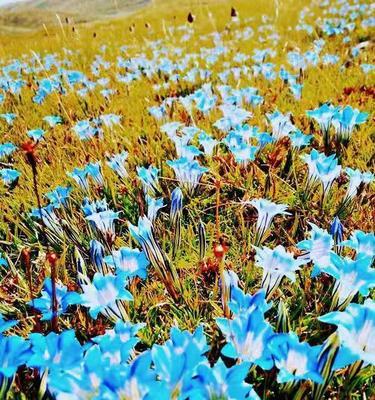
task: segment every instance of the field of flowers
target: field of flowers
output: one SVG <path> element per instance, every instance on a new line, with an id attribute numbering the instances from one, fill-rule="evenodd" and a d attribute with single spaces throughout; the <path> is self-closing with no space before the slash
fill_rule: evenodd
<path id="1" fill-rule="evenodd" d="M 114 400 L 223 399 L 373 399 L 375 395 L 375 277 L 374 194 L 375 134 L 372 112 L 375 104 L 374 5 L 365 0 L 186 1 L 159 0 L 129 17 L 87 25 L 75 25 L 69 20 L 26 35 L 0 37 L 0 399 Z"/>

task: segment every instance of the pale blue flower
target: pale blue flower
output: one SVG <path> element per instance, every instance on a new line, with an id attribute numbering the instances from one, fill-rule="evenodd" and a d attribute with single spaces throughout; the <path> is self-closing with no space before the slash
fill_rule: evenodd
<path id="1" fill-rule="evenodd" d="M 116 269 L 117 272 L 123 272 L 126 276 L 131 278 L 137 276 L 145 280 L 147 276 L 147 269 L 149 262 L 144 252 L 142 252 L 137 249 L 132 249 L 127 247 L 123 247 L 116 251 L 113 251 L 111 255 L 104 257 L 104 262 Z"/>
<path id="2" fill-rule="evenodd" d="M 334 253 L 332 253 L 330 258 L 331 262 L 330 266 L 325 269 L 325 272 L 335 278 L 334 292 L 338 299 L 338 305 L 340 306 L 346 302 L 351 300 L 358 292 L 363 296 L 368 296 L 369 290 L 375 287 L 375 270 L 371 268 L 372 258 L 370 257 L 363 256 L 353 260 L 349 258 L 344 258 Z"/>
<path id="3" fill-rule="evenodd" d="M 272 134 L 273 138 L 277 141 L 287 136 L 292 132 L 296 131 L 297 129 L 293 124 L 290 119 L 291 114 L 289 113 L 284 115 L 277 111 L 271 114 L 267 114 L 267 118 L 272 128 Z"/>
<path id="4" fill-rule="evenodd" d="M 260 248 L 255 247 L 256 253 L 255 261 L 257 265 L 263 269 L 262 287 L 265 289 L 268 296 L 279 286 L 285 276 L 293 282 L 296 280 L 295 272 L 299 270 L 300 266 L 304 264 L 304 260 L 299 259 L 295 259 L 293 254 L 286 251 L 283 246 L 280 245 L 273 249 L 271 249 L 266 247 Z"/>
<path id="5" fill-rule="evenodd" d="M 327 194 L 332 185 L 334 181 L 340 174 L 341 168 L 335 155 L 325 156 L 325 154 L 321 153 L 314 149 L 313 149 L 310 154 L 305 154 L 300 157 L 307 163 L 308 167 L 308 173 L 309 177 L 308 180 L 311 184 L 317 181 L 320 181 L 322 185 L 324 194 Z"/>
<path id="6" fill-rule="evenodd" d="M 16 183 L 21 175 L 22 174 L 18 171 L 14 169 L 6 168 L 4 168 L 0 170 L 0 176 L 2 179 L 4 184 L 8 186 L 10 186 Z"/>
<path id="7" fill-rule="evenodd" d="M 291 215 L 286 210 L 288 206 L 287 205 L 274 203 L 266 199 L 255 199 L 247 202 L 258 210 L 258 215 L 256 227 L 258 239 L 259 242 L 263 239 L 264 235 L 271 225 L 273 218 L 277 215 Z"/>
<path id="8" fill-rule="evenodd" d="M 81 285 L 83 293 L 81 295 L 81 304 L 89 309 L 89 313 L 92 318 L 96 319 L 99 313 L 109 317 L 113 315 L 119 319 L 122 318 L 117 301 L 122 300 L 131 301 L 133 298 L 130 292 L 124 288 L 127 282 L 123 274 L 115 275 L 108 274 L 103 276 L 101 273 L 97 272 L 94 276 L 92 282 L 88 282 Z"/>
<path id="9" fill-rule="evenodd" d="M 300 257 L 306 261 L 304 262 L 312 262 L 314 266 L 312 274 L 312 278 L 318 275 L 326 269 L 330 265 L 331 261 L 331 251 L 334 245 L 334 241 L 331 234 L 312 223 L 308 223 L 312 228 L 310 232 L 310 238 L 297 243 L 297 247 L 302 250 L 306 251 L 306 253 Z"/>
<path id="10" fill-rule="evenodd" d="M 216 322 L 226 339 L 227 343 L 222 350 L 223 355 L 230 358 L 237 358 L 242 361 L 246 361 L 259 366 L 266 371 L 273 367 L 273 362 L 272 355 L 268 348 L 269 341 L 274 334 L 272 328 L 264 318 L 263 312 L 257 308 L 236 316 L 232 320 L 224 318 L 217 318 Z"/>
<path id="11" fill-rule="evenodd" d="M 360 170 L 347 167 L 345 171 L 349 178 L 349 183 L 348 188 L 346 194 L 346 198 L 348 199 L 352 199 L 356 196 L 358 189 L 362 183 L 366 185 L 371 183 L 374 179 L 374 175 L 370 172 L 361 172 Z"/>
<path id="12" fill-rule="evenodd" d="M 357 254 L 357 258 L 363 255 L 370 257 L 375 257 L 375 236 L 373 232 L 366 233 L 360 230 L 355 230 L 349 239 L 341 243 L 343 245 L 351 248 L 355 250 Z"/>
<path id="13" fill-rule="evenodd" d="M 366 364 L 375 365 L 375 343 L 374 339 L 375 335 L 375 302 L 371 299 L 367 299 L 363 305 L 357 304 L 349 304 L 343 312 L 331 312 L 320 317 L 319 320 L 325 323 L 333 324 L 337 326 L 337 332 L 342 346 L 348 349 L 355 356 L 357 360 L 363 360 Z"/>
<path id="14" fill-rule="evenodd" d="M 311 380 L 317 383 L 322 383 L 323 379 L 319 372 L 318 357 L 321 349 L 320 346 L 311 346 L 305 342 L 299 342 L 298 336 L 293 333 L 286 334 L 278 334 L 271 338 L 269 345 L 275 365 L 279 370 L 277 377 L 277 382 L 279 383 L 294 382 L 302 380 Z"/>
<path id="15" fill-rule="evenodd" d="M 191 195 L 194 190 L 198 185 L 203 174 L 208 171 L 208 169 L 199 165 L 199 164 L 196 160 L 190 161 L 185 158 L 181 158 L 172 161 L 168 159 L 167 163 L 174 171 L 177 179 L 182 187 L 186 188 Z"/>
<path id="16" fill-rule="evenodd" d="M 107 160 L 107 165 L 114 171 L 118 174 L 120 178 L 125 178 L 129 175 L 125 167 L 125 160 L 126 162 L 128 156 L 128 152 L 124 151 L 120 153 L 115 155 L 114 155 Z"/>
<path id="17" fill-rule="evenodd" d="M 347 142 L 350 138 L 355 127 L 366 122 L 369 113 L 361 112 L 357 109 L 353 109 L 351 106 L 347 106 L 335 112 L 332 123 L 336 131 L 336 136 L 338 141 Z"/>

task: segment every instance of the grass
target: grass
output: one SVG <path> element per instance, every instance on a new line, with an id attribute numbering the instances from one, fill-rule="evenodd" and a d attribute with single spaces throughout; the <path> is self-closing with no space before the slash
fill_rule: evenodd
<path id="1" fill-rule="evenodd" d="M 156 92 L 151 86 L 163 82 L 163 77 L 144 78 L 129 85 L 118 83 L 115 78 L 119 70 L 115 63 L 122 45 L 129 45 L 123 56 L 130 57 L 143 53 L 151 57 L 150 41 L 162 39 L 169 50 L 175 47 L 182 32 L 170 32 L 170 27 L 184 25 L 190 11 L 196 16 L 193 37 L 181 46 L 184 52 L 197 52 L 210 43 L 198 38 L 213 31 L 225 32 L 225 41 L 233 50 L 220 61 L 219 66 L 240 52 L 249 54 L 261 46 L 255 37 L 243 43 L 234 39 L 236 24 L 230 21 L 230 6 L 235 6 L 241 17 L 239 27 L 247 17 L 253 30 L 261 23 L 262 14 L 269 15 L 281 38 L 276 57 L 271 61 L 278 65 L 286 65 L 286 53 L 291 50 L 307 51 L 321 33 L 317 30 L 311 35 L 289 28 L 296 25 L 302 8 L 310 3 L 304 0 L 266 1 L 189 1 L 155 0 L 153 4 L 128 16 L 95 23 L 53 25 L 25 34 L 4 33 L 0 38 L 0 59 L 5 64 L 14 57 L 40 58 L 51 52 L 67 58 L 64 48 L 70 50 L 71 69 L 83 71 L 90 77 L 90 65 L 102 46 L 106 45 L 105 58 L 113 66 L 106 72 L 116 93 L 106 102 L 97 89 L 82 99 L 73 91 L 63 95 L 50 95 L 41 107 L 32 102 L 33 91 L 26 87 L 19 96 L 9 96 L 0 107 L 0 112 L 15 112 L 19 117 L 11 128 L 0 120 L 0 134 L 3 142 L 11 141 L 18 146 L 25 142 L 27 130 L 39 127 L 44 116 L 59 113 L 65 122 L 49 132 L 37 147 L 38 191 L 44 194 L 69 181 L 66 173 L 91 161 L 103 160 L 108 156 L 127 149 L 129 178 L 122 183 L 103 162 L 106 190 L 91 187 L 90 197 L 97 200 L 105 195 L 112 208 L 122 212 L 114 248 L 132 243 L 125 222 L 137 223 L 140 205 L 134 199 L 140 189 L 135 167 L 150 164 L 160 167 L 162 195 L 167 199 L 175 186 L 173 173 L 164 161 L 175 157 L 174 146 L 146 110 L 168 96 L 192 92 L 198 85 L 182 82 Z M 204 178 L 196 196 L 186 200 L 182 222 L 182 246 L 172 261 L 178 272 L 182 289 L 180 301 L 173 302 L 159 279 L 151 269 L 147 281 L 131 286 L 134 302 L 127 307 L 131 321 L 147 323 L 140 337 L 146 346 L 165 341 L 173 324 L 190 331 L 202 322 L 215 350 L 223 345 L 223 339 L 219 334 L 213 319 L 223 315 L 218 289 L 218 278 L 204 273 L 204 262 L 219 268 L 213 252 L 219 231 L 228 242 L 229 249 L 225 259 L 225 267 L 239 273 L 247 291 L 252 293 L 260 287 L 260 270 L 255 266 L 251 242 L 256 213 L 239 205 L 242 200 L 263 197 L 289 205 L 293 212 L 291 216 L 277 218 L 266 242 L 270 248 L 280 244 L 291 250 L 306 234 L 309 221 L 328 229 L 346 189 L 344 180 L 335 184 L 325 205 L 321 208 L 319 192 L 306 201 L 302 195 L 307 168 L 298 157 L 293 161 L 293 175 L 286 176 L 283 171 L 287 148 L 280 143 L 259 160 L 245 168 L 235 164 L 226 151 L 219 147 L 215 157 L 204 162 L 211 172 Z M 9 313 L 22 322 L 13 332 L 24 336 L 33 331 L 48 329 L 25 307 L 31 293 L 21 253 L 29 249 L 32 261 L 32 291 L 39 294 L 45 276 L 51 274 L 45 260 L 46 247 L 41 244 L 41 233 L 27 214 L 36 204 L 32 171 L 22 151 L 17 151 L 10 162 L 22 175 L 14 190 L 0 185 L 0 246 L 9 258 L 10 269 L 0 276 L 0 311 Z M 363 89 L 374 85 L 373 74 L 364 75 L 357 61 L 344 70 L 337 66 L 309 68 L 304 76 L 302 100 L 296 100 L 280 79 L 270 82 L 261 77 L 243 76 L 237 81 L 231 78 L 229 84 L 235 87 L 255 86 L 266 101 L 254 109 L 251 124 L 267 130 L 265 114 L 277 110 L 292 113 L 296 125 L 305 133 L 315 134 L 313 147 L 322 150 L 322 139 L 304 112 L 326 101 L 339 105 L 348 105 L 368 112 L 374 109 L 374 98 Z M 289 313 L 293 330 L 304 339 L 309 338 L 319 343 L 330 333 L 325 325 L 317 322 L 316 317 L 329 311 L 330 297 L 321 297 L 329 288 L 322 280 L 311 281 L 309 268 L 304 268 L 298 284 L 286 283 L 274 294 L 273 302 L 283 301 Z M 83 258 L 91 275 L 94 271 L 88 260 L 88 243 L 93 234 L 79 210 L 84 194 L 77 188 L 72 194 L 70 211 L 64 216 L 67 226 L 65 240 L 52 247 L 59 257 L 56 276 L 67 286 L 76 287 L 77 251 Z M 368 171 L 374 168 L 374 125 L 372 116 L 356 133 L 341 158 L 341 165 Z M 123 118 L 121 126 L 105 132 L 103 140 L 81 141 L 72 130 L 76 121 L 103 114 L 121 114 Z M 373 229 L 373 192 L 366 192 L 344 216 L 346 231 Z M 60 328 L 75 328 L 83 341 L 102 332 L 109 322 L 102 317 L 95 321 L 89 320 L 82 308 L 59 319 Z M 156 235 L 166 253 L 172 258 L 172 235 L 166 213 L 162 213 L 155 226 Z M 197 125 L 218 139 L 224 136 L 212 126 L 221 115 L 217 109 L 207 116 L 197 113 L 194 117 Z M 207 236 L 207 253 L 204 261 L 199 258 L 198 224 L 200 219 L 204 222 Z M 340 36 L 327 39 L 326 51 L 347 57 L 348 47 L 342 45 Z M 371 398 L 371 387 L 361 382 L 352 390 L 351 398 L 360 398 L 361 391 Z M 368 38 L 368 33 L 361 28 L 351 35 L 353 45 Z M 332 385 L 331 398 L 342 398 L 340 375 Z M 170 119 L 186 122 L 186 116 L 181 108 L 171 111 Z M 361 54 L 361 63 L 374 62 L 370 47 Z M 274 389 L 263 398 L 281 398 L 282 394 Z M 217 84 L 219 68 L 216 64 L 213 68 L 213 82 Z M 28 75 L 28 86 L 34 89 L 36 76 Z M 49 72 L 41 70 L 38 77 L 48 77 Z M 317 6 L 312 3 L 315 14 L 321 15 Z M 270 319 L 275 323 L 277 315 L 274 311 Z M 204 68 L 204 59 L 198 63 Z M 218 200 L 217 183 L 220 187 Z"/>

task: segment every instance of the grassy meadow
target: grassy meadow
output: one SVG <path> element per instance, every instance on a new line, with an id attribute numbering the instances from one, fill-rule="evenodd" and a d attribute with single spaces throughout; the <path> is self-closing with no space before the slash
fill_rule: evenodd
<path id="1" fill-rule="evenodd" d="M 120 320 L 133 324 L 144 323 L 127 364 L 169 340 L 173 326 L 193 333 L 202 324 L 209 349 L 204 353 L 211 367 L 222 357 L 227 368 L 249 361 L 246 381 L 261 399 L 370 399 L 375 397 L 373 360 L 360 357 L 334 372 L 320 371 L 325 383 L 307 377 L 278 381 L 279 363 L 267 369 L 247 358 L 220 356 L 223 348 L 231 336 L 217 326 L 216 320 L 242 318 L 233 311 L 228 271 L 236 272 L 242 292 L 253 295 L 266 286 L 259 249 L 281 246 L 298 261 L 306 255 L 299 243 L 310 238 L 311 222 L 336 241 L 327 252 L 346 260 L 362 261 L 357 247 L 338 246 L 339 241 L 348 240 L 355 231 L 374 232 L 374 187 L 371 179 L 356 186 L 354 194 L 347 195 L 350 179 L 345 168 L 373 173 L 375 160 L 374 101 L 374 69 L 366 73 L 362 66 L 374 64 L 373 27 L 362 24 L 374 8 L 369 5 L 352 20 L 350 12 L 337 16 L 329 7 L 344 7 L 345 2 L 324 2 L 301 0 L 270 1 L 228 0 L 185 1 L 157 0 L 131 13 L 96 22 L 76 23 L 60 18 L 57 23 L 30 30 L 0 31 L 0 77 L 25 83 L 16 93 L 2 89 L 4 100 L 0 104 L 0 114 L 16 114 L 12 124 L 0 118 L 1 143 L 13 143 L 16 150 L 0 159 L 0 167 L 17 170 L 21 175 L 9 184 L 0 182 L 0 313 L 7 320 L 18 321 L 1 338 L 15 336 L 27 343 L 31 335 L 73 330 L 80 345 L 90 345 Z M 317 319 L 331 312 L 344 312 L 349 303 L 373 304 L 373 266 L 374 240 L 370 238 L 366 252 L 368 293 L 356 286 L 340 304 L 336 302 L 336 291 L 354 281 L 329 267 L 313 277 L 314 259 L 309 258 L 290 276 L 266 291 L 266 299 L 273 302 L 265 317 L 272 329 L 280 335 L 292 332 L 315 349 L 336 332 L 336 326 Z M 152 387 L 144 394 L 141 374 L 137 391 L 101 391 L 107 384 L 101 375 L 99 387 L 74 393 L 55 384 L 60 379 L 51 367 L 42 367 L 27 360 L 17 364 L 17 373 L 6 375 L 0 363 L 0 394 L 11 399 L 57 398 L 124 399 L 181 398 L 201 399 L 244 398 L 239 394 L 213 392 L 184 392 L 186 375 L 163 390 Z M 121 248 L 142 249 L 148 260 L 147 277 L 128 275 L 125 282 L 132 301 L 121 301 L 120 317 L 103 309 L 94 317 L 82 299 L 58 313 L 56 284 L 81 295 L 99 271 L 104 277 L 115 272 L 92 255 L 92 239 L 100 243 L 106 257 Z M 258 104 L 235 103 L 253 114 L 240 121 L 274 136 L 273 141 L 257 149 L 256 156 L 243 163 L 223 142 L 231 130 L 246 132 L 236 125 L 225 131 L 214 124 L 223 117 L 219 84 L 238 90 L 252 86 L 263 99 Z M 164 125 L 171 122 L 199 128 L 219 143 L 207 155 L 196 135 L 188 143 L 201 151 L 194 158 L 207 169 L 191 191 L 166 161 L 179 158 L 178 139 Z M 328 150 L 325 146 L 320 125 L 305 113 L 326 103 L 368 113 L 365 123 L 355 124 L 348 141 L 340 141 L 332 125 Z M 314 150 L 337 158 L 341 170 L 325 189 L 318 178 L 309 179 L 309 166 L 302 156 Z M 312 138 L 306 147 L 293 147 L 289 137 L 277 138 L 270 117 L 276 111 L 289 116 L 291 125 Z M 81 211 L 84 198 L 91 202 L 105 199 L 109 209 L 117 212 L 112 230 L 101 229 Z M 164 199 L 164 205 L 151 220 L 156 247 L 133 234 L 128 223 L 135 225 L 151 206 L 148 196 Z M 34 101 L 42 80 L 56 80 L 62 70 L 78 71 L 86 77 L 77 83 L 63 83 L 38 103 Z M 278 213 L 262 233 L 258 232 L 259 210 L 250 203 L 255 199 L 266 199 L 286 207 L 287 214 Z M 51 202 L 45 195 L 59 186 L 72 188 L 67 201 L 55 208 L 52 224 L 35 216 Z M 119 123 L 100 126 L 100 133 L 84 139 L 74 130 L 79 121 L 99 119 L 103 115 L 121 116 Z M 176 99 L 190 96 L 210 82 L 213 92 L 201 94 L 216 103 L 207 110 L 186 107 Z M 288 54 L 313 52 L 321 38 L 325 43 L 316 60 L 300 68 L 288 62 Z M 43 318 L 43 310 L 35 305 L 49 276 L 52 282 L 51 305 L 52 317 Z M 100 161 L 100 176 L 93 174 L 84 188 L 69 173 Z M 343 18 L 356 26 L 331 35 L 322 28 L 325 18 Z M 125 150 L 127 175 L 121 177 L 106 161 Z M 278 76 L 281 68 L 290 71 L 302 87 L 301 95 L 294 95 L 289 81 Z M 182 207 L 176 211 L 170 200 L 176 187 L 182 187 Z M 275 78 L 257 72 L 252 66 L 273 63 Z M 141 177 L 139 167 L 157 167 L 157 180 Z M 61 122 L 50 128 L 42 118 L 59 115 Z M 30 130 L 41 128 L 45 131 L 39 140 L 30 139 Z M 165 105 L 160 119 L 150 113 L 150 108 Z M 341 222 L 341 236 L 331 226 L 337 216 Z M 261 61 L 251 56 L 264 49 L 270 50 Z M 166 355 L 168 368 L 179 365 L 173 357 Z M 194 79 L 183 79 L 192 68 L 198 71 Z M 337 56 L 334 63 L 322 61 L 325 54 Z M 7 73 L 5 67 L 15 62 L 22 65 Z M 47 59 L 52 53 L 57 61 L 46 67 Z M 303 20 L 312 30 L 296 29 Z M 134 78 L 127 82 L 119 78 L 134 72 Z M 153 358 L 150 369 L 157 372 L 157 363 Z M 222 73 L 233 68 L 223 82 Z M 27 26 L 29 15 L 20 17 Z M 256 146 L 255 134 L 248 142 Z M 155 382 L 164 382 L 162 373 Z M 69 373 L 61 367 L 58 374 Z M 152 60 L 152 68 L 143 60 Z"/>

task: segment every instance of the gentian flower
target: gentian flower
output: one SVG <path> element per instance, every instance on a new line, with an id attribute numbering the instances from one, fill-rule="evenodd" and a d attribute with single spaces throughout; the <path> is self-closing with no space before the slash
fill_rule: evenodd
<path id="1" fill-rule="evenodd" d="M 4 114 L 0 114 L 0 118 L 4 119 L 8 125 L 13 125 L 13 123 L 17 115 L 12 113 L 6 113 Z"/>
<path id="2" fill-rule="evenodd" d="M 317 181 L 321 182 L 323 188 L 323 192 L 324 196 L 328 193 L 332 185 L 334 180 L 339 176 L 341 171 L 341 167 L 338 162 L 334 155 L 326 156 L 322 153 L 320 153 L 313 149 L 310 154 L 305 154 L 300 157 L 308 164 L 309 176 L 307 182 L 307 187 L 308 187 Z"/>
<path id="3" fill-rule="evenodd" d="M 261 400 L 250 384 L 246 383 L 245 381 L 251 364 L 246 362 L 227 368 L 222 360 L 221 359 L 212 367 L 206 364 L 198 365 L 196 374 L 191 381 L 189 388 L 184 390 L 184 395 L 191 400 L 222 398 L 230 400 L 243 400 L 247 399 L 252 400 Z"/>
<path id="4" fill-rule="evenodd" d="M 256 227 L 256 236 L 255 245 L 260 244 L 266 232 L 271 225 L 273 218 L 277 215 L 291 215 L 287 211 L 286 213 L 287 205 L 274 203 L 266 199 L 254 199 L 248 203 L 257 209 L 258 213 L 258 217 Z"/>
<path id="5" fill-rule="evenodd" d="M 295 259 L 292 253 L 287 252 L 283 246 L 280 245 L 273 249 L 270 249 L 266 247 L 260 248 L 255 247 L 256 253 L 255 261 L 258 266 L 262 267 L 263 271 L 262 286 L 266 291 L 268 297 L 280 284 L 284 277 L 286 277 L 295 283 L 295 271 L 299 270 L 299 267 L 304 264 L 304 261 L 300 259 Z"/>
<path id="6" fill-rule="evenodd" d="M 330 137 L 329 133 L 333 117 L 338 109 L 338 107 L 335 107 L 326 103 L 316 109 L 307 111 L 307 115 L 315 120 L 319 125 L 323 135 L 323 141 L 326 149 L 328 148 Z"/>
<path id="7" fill-rule="evenodd" d="M 10 155 L 16 150 L 16 146 L 12 143 L 10 142 L 6 142 L 8 143 L 1 144 L 0 147 L 0 158 L 6 157 Z"/>
<path id="8" fill-rule="evenodd" d="M 299 148 L 307 146 L 310 144 L 311 140 L 313 137 L 313 135 L 307 135 L 303 134 L 300 130 L 296 130 L 296 131 L 289 134 L 290 140 L 291 138 L 292 147 L 296 149 L 301 149 Z"/>
<path id="9" fill-rule="evenodd" d="M 374 365 L 375 363 L 375 343 L 374 339 L 375 335 L 375 302 L 371 299 L 366 299 L 363 305 L 353 303 L 348 305 L 343 312 L 334 311 L 317 318 L 322 322 L 336 325 L 341 345 L 350 353 L 354 355 L 357 360 L 361 360 L 367 364 Z"/>
<path id="10" fill-rule="evenodd" d="M 156 219 L 158 211 L 164 207 L 165 207 L 163 198 L 158 199 L 154 199 L 154 198 L 148 195 L 146 195 L 147 209 L 147 215 L 148 219 L 152 222 Z"/>
<path id="11" fill-rule="evenodd" d="M 343 142 L 344 144 L 348 142 L 350 138 L 355 127 L 365 122 L 368 117 L 368 113 L 361 112 L 357 109 L 353 109 L 351 106 L 347 106 L 342 109 L 336 111 L 333 118 L 332 123 L 336 131 L 336 137 L 338 142 Z"/>
<path id="12" fill-rule="evenodd" d="M 10 320 L 6 321 L 1 313 L 0 314 L 0 335 L 9 329 L 18 324 L 18 321 L 14 320 Z"/>
<path id="13" fill-rule="evenodd" d="M 55 116 L 51 115 L 53 116 L 47 116 L 43 118 L 44 121 L 48 123 L 49 126 L 53 128 L 54 127 L 57 125 L 62 123 L 62 118 L 59 116 Z"/>
<path id="14" fill-rule="evenodd" d="M 120 153 L 115 155 L 114 155 L 107 161 L 107 165 L 114 171 L 118 174 L 120 178 L 125 178 L 129 175 L 125 167 L 125 162 L 128 156 L 128 152 L 124 151 Z"/>
<path id="15" fill-rule="evenodd" d="M 89 252 L 91 261 L 95 268 L 97 272 L 99 272 L 103 274 L 104 275 L 110 271 L 107 271 L 106 266 L 104 261 L 105 255 L 105 250 L 103 245 L 99 241 L 94 239 L 90 241 L 90 247 Z"/>
<path id="16" fill-rule="evenodd" d="M 95 320 L 100 312 L 111 319 L 122 319 L 123 316 L 119 307 L 118 300 L 124 300 L 129 301 L 133 300 L 131 293 L 124 287 L 127 282 L 124 278 L 123 274 L 113 275 L 109 274 L 103 275 L 97 271 L 94 276 L 92 281 L 81 285 L 83 293 L 81 295 L 81 304 L 89 309 L 89 314 Z"/>
<path id="17" fill-rule="evenodd" d="M 52 282 L 50 278 L 46 278 L 44 282 L 43 289 L 41 292 L 41 297 L 28 302 L 28 304 L 38 310 L 42 313 L 41 321 L 51 320 L 53 317 L 53 307 L 52 286 Z M 66 286 L 65 286 L 58 282 L 57 281 L 55 285 L 56 289 L 56 316 L 59 316 L 67 311 L 68 307 L 71 305 L 80 304 L 80 296 L 78 293 L 71 291 L 68 292 Z"/>
<path id="18" fill-rule="evenodd" d="M 180 331 L 177 327 L 172 327 L 170 335 L 172 336 L 162 345 L 154 345 L 151 350 L 151 355 L 158 378 L 160 380 L 166 384 L 171 393 L 175 391 L 183 390 L 185 381 L 189 381 L 194 374 L 198 365 L 206 361 L 204 355 L 209 349 L 202 327 L 198 327 L 194 333 L 184 331 Z"/>
<path id="19" fill-rule="evenodd" d="M 21 175 L 21 173 L 15 169 L 3 168 L 4 169 L 0 169 L 0 175 L 5 185 L 10 186 L 16 184 L 18 180 Z"/>
<path id="20" fill-rule="evenodd" d="M 218 141 L 214 139 L 206 133 L 205 132 L 201 132 L 198 138 L 199 140 L 200 145 L 203 147 L 205 155 L 210 156 L 212 156 L 215 146 L 218 145 L 219 142 Z"/>
<path id="21" fill-rule="evenodd" d="M 29 343 L 19 336 L 4 336 L 0 334 L 0 382 L 1 394 L 7 398 L 7 393 L 11 386 L 15 375 L 19 367 L 27 363 L 31 355 Z"/>
<path id="22" fill-rule="evenodd" d="M 362 183 L 366 185 L 371 183 L 374 179 L 374 175 L 370 172 L 363 172 L 363 174 L 360 170 L 356 169 L 353 169 L 349 167 L 345 169 L 345 173 L 348 175 L 349 179 L 349 185 L 346 193 L 345 198 L 349 200 L 353 199 L 357 194 L 358 189 Z"/>
<path id="23" fill-rule="evenodd" d="M 367 233 L 359 230 L 355 230 L 349 239 L 341 243 L 342 245 L 346 246 L 355 250 L 357 254 L 357 258 L 363 255 L 374 258 L 375 254 L 375 236 L 373 232 Z"/>
<path id="24" fill-rule="evenodd" d="M 76 368 L 81 363 L 83 355 L 83 350 L 80 344 L 76 338 L 74 330 L 67 330 L 59 334 L 52 332 L 45 336 L 39 333 L 33 333 L 29 335 L 32 354 L 27 363 L 28 367 L 37 368 L 43 373 L 47 368 L 50 374 L 58 373 L 60 371 L 68 370 Z"/>
<path id="25" fill-rule="evenodd" d="M 312 273 L 312 278 L 318 275 L 326 269 L 330 265 L 331 261 L 331 251 L 334 245 L 334 241 L 331 235 L 326 231 L 318 227 L 312 223 L 308 223 L 312 228 L 310 232 L 310 238 L 302 241 L 297 244 L 297 247 L 302 250 L 306 251 L 306 253 L 300 257 L 306 262 L 312 262 L 314 266 Z"/>
<path id="26" fill-rule="evenodd" d="M 331 265 L 324 271 L 335 278 L 334 293 L 337 297 L 338 307 L 350 301 L 358 292 L 363 296 L 367 296 L 371 288 L 375 287 L 375 270 L 371 268 L 372 258 L 364 256 L 358 258 L 354 260 L 347 258 L 343 258 L 333 252 L 331 255 Z"/>
<path id="27" fill-rule="evenodd" d="M 147 276 L 147 269 L 149 262 L 144 253 L 137 249 L 133 249 L 126 247 L 122 247 L 117 251 L 113 251 L 112 255 L 104 257 L 104 262 L 115 269 L 118 273 L 123 272 L 127 277 L 131 278 L 137 276 L 145 280 Z"/>
<path id="28" fill-rule="evenodd" d="M 67 205 L 67 201 L 72 190 L 72 188 L 71 187 L 67 187 L 57 186 L 55 190 L 47 193 L 45 195 L 53 206 L 57 208 L 61 205 L 65 206 Z"/>
<path id="29" fill-rule="evenodd" d="M 268 348 L 269 341 L 274 334 L 270 325 L 265 321 L 263 312 L 257 308 L 236 316 L 231 320 L 224 318 L 217 318 L 216 322 L 228 342 L 221 351 L 223 355 L 230 358 L 236 358 L 260 366 L 263 370 L 270 370 L 273 366 L 273 362 L 272 355 Z"/>
<path id="30" fill-rule="evenodd" d="M 45 132 L 43 129 L 38 128 L 38 129 L 29 130 L 27 133 L 29 137 L 35 141 L 36 142 L 40 141 L 44 136 Z"/>
<path id="31" fill-rule="evenodd" d="M 317 383 L 322 383 L 323 379 L 319 371 L 318 356 L 320 352 L 320 346 L 311 346 L 305 342 L 299 342 L 298 337 L 293 333 L 284 334 L 282 333 L 272 337 L 269 343 L 269 347 L 276 366 L 279 370 L 277 377 L 277 382 L 279 383 L 294 382 L 302 380 L 311 380 Z"/>
<path id="32" fill-rule="evenodd" d="M 149 193 L 153 194 L 159 190 L 158 175 L 159 171 L 157 168 L 150 165 L 147 169 L 144 167 L 137 167 L 137 171 L 139 179 L 140 179 L 145 193 Z"/>
<path id="33" fill-rule="evenodd" d="M 292 132 L 296 131 L 297 129 L 292 123 L 290 119 L 290 113 L 285 115 L 277 111 L 271 114 L 267 114 L 267 117 L 271 125 L 272 129 L 272 134 L 273 138 L 277 141 L 287 136 Z"/>
<path id="34" fill-rule="evenodd" d="M 154 236 L 152 222 L 145 216 L 139 218 L 138 222 L 138 226 L 135 226 L 130 223 L 128 223 L 130 234 L 141 246 L 147 258 L 162 280 L 170 294 L 175 300 L 177 297 L 176 287 L 178 289 L 180 284 L 177 272 L 172 264 L 170 264 L 165 254 L 156 240 Z"/>
<path id="35" fill-rule="evenodd" d="M 167 163 L 174 171 L 177 179 L 179 181 L 180 185 L 186 188 L 191 195 L 199 183 L 201 177 L 208 169 L 199 165 L 198 161 L 190 161 L 185 158 L 180 158 L 173 161 L 168 160 Z"/>
<path id="36" fill-rule="evenodd" d="M 67 173 L 68 176 L 74 179 L 77 184 L 84 190 L 87 191 L 89 191 L 89 187 L 87 178 L 88 176 L 88 172 L 85 167 L 84 169 L 75 168 L 72 173 Z"/>
<path id="37" fill-rule="evenodd" d="M 339 218 L 336 216 L 331 224 L 330 229 L 330 233 L 334 240 L 336 246 L 337 245 L 343 240 L 343 230 L 344 228 Z"/>

